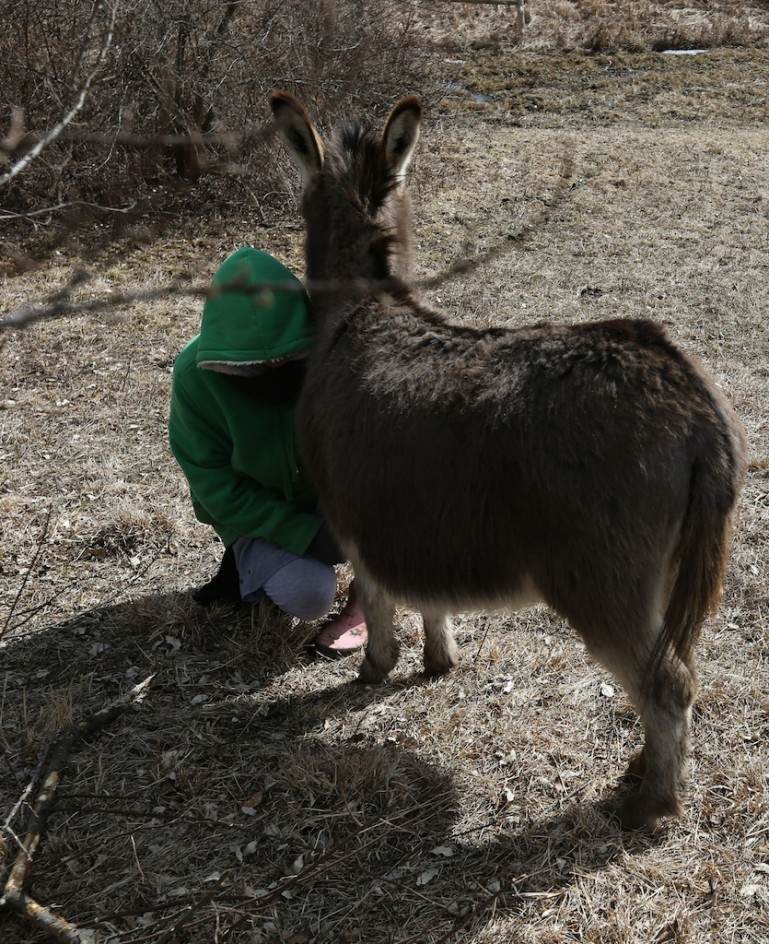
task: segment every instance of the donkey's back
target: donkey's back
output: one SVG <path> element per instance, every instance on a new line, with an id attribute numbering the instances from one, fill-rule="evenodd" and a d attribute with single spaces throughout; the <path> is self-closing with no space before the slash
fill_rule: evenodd
<path id="1" fill-rule="evenodd" d="M 729 517 L 741 473 L 741 432 L 722 396 L 695 363 L 674 347 L 661 327 L 651 322 L 621 320 L 574 326 L 539 325 L 519 330 L 473 330 L 445 322 L 433 313 L 394 304 L 361 311 L 335 345 L 334 355 L 310 370 L 300 412 L 306 456 L 322 494 L 325 512 L 357 561 L 394 595 L 418 606 L 439 601 L 453 611 L 510 604 L 523 591 L 541 597 L 578 626 L 595 606 L 596 586 L 616 591 L 615 605 L 600 608 L 609 633 L 616 610 L 627 606 L 629 571 L 639 596 L 651 599 L 648 581 L 668 559 L 685 514 L 693 475 L 715 474 L 718 515 Z"/>
<path id="2" fill-rule="evenodd" d="M 418 135 L 421 108 L 410 98 L 395 107 L 381 137 L 346 132 L 322 143 L 302 106 L 283 93 L 272 100 L 279 129 L 304 174 L 309 275 L 337 288 L 314 296 L 317 335 L 298 412 L 304 455 L 327 517 L 353 562 L 370 638 L 360 677 L 365 681 L 383 680 L 398 658 L 392 623 L 395 599 L 405 599 L 420 609 L 424 617 L 426 671 L 444 673 L 458 661 L 447 617 L 457 610 L 507 606 L 541 598 L 571 621 L 595 656 L 616 674 L 640 709 L 646 732 L 641 789 L 619 811 L 626 826 L 640 825 L 679 811 L 678 789 L 688 742 L 689 716 L 696 688 L 692 651 L 705 616 L 718 598 L 726 561 L 729 524 L 744 468 L 744 433 L 731 408 L 699 364 L 678 349 L 660 326 L 647 321 L 619 320 L 572 326 L 537 325 L 518 330 L 469 328 L 427 308 L 397 279 L 367 299 L 344 285 L 391 277 L 407 234 L 402 180 Z"/>

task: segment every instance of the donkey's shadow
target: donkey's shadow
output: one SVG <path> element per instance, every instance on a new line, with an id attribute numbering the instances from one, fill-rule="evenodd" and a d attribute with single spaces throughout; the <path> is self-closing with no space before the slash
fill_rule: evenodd
<path id="1" fill-rule="evenodd" d="M 667 825 L 654 833 L 622 831 L 617 821 L 608 814 L 606 801 L 583 802 L 575 798 L 544 816 L 526 817 L 525 809 L 517 822 L 501 813 L 475 829 L 463 830 L 460 825 L 469 798 L 459 786 L 452 770 L 428 757 L 361 734 L 333 744 L 316 739 L 311 731 L 368 709 L 409 689 L 432 684 L 417 672 L 382 687 L 361 686 L 351 680 L 299 695 L 288 694 L 271 699 L 268 712 L 249 725 L 248 738 L 269 744 L 273 739 L 286 738 L 301 749 L 288 766 L 282 766 L 274 803 L 297 789 L 297 771 L 325 767 L 347 772 L 342 780 L 353 807 L 373 802 L 360 788 L 363 766 L 371 771 L 390 769 L 391 775 L 370 781 L 372 794 L 388 794 L 387 810 L 378 821 L 393 825 L 381 839 L 375 860 L 362 851 L 334 870 L 335 885 L 354 884 L 362 904 L 357 919 L 360 923 L 392 921 L 399 908 L 419 910 L 418 925 L 431 929 L 446 921 L 446 902 L 451 902 L 456 914 L 455 930 L 481 932 L 493 914 L 516 913 L 536 899 L 557 900 L 590 873 L 602 872 L 629 856 L 646 852 L 667 837 Z M 310 892 L 322 896 L 305 905 L 332 909 L 334 888 Z"/>
<path id="2" fill-rule="evenodd" d="M 344 851 L 334 859 L 333 885 L 308 884 L 303 894 L 311 911 L 328 911 L 337 885 L 370 890 L 350 912 L 350 924 L 397 921 L 401 901 L 419 906 L 418 925 L 426 927 L 445 919 L 445 901 L 456 901 L 463 928 L 484 926 L 490 911 L 517 910 L 526 895 L 557 895 L 576 881 L 578 872 L 604 870 L 618 857 L 656 840 L 626 835 L 596 807 L 574 801 L 549 815 L 506 825 L 504 814 L 469 835 L 458 827 L 466 800 L 451 768 L 429 756 L 345 722 L 409 690 L 432 684 L 416 672 L 381 687 L 356 684 L 357 659 L 304 667 L 317 677 L 318 687 L 297 686 L 297 662 L 302 656 L 307 629 L 246 607 L 195 608 L 184 594 L 167 594 L 84 612 L 57 626 L 11 641 L 1 653 L 8 680 L 3 711 L 9 776 L 0 779 L 3 808 L 11 808 L 53 728 L 91 714 L 144 678 L 155 674 L 144 702 L 113 728 L 81 745 L 57 798 L 57 813 L 49 829 L 99 876 L 94 850 L 114 846 L 116 867 L 129 868 L 118 856 L 122 834 L 135 837 L 129 860 L 135 855 L 148 875 L 158 868 L 181 886 L 200 881 L 186 850 L 193 846 L 205 873 L 231 868 L 232 852 L 220 833 L 225 824 L 249 853 L 241 874 L 258 887 L 276 880 L 323 837 L 333 836 Z M 451 847 L 452 858 L 439 859 L 436 877 L 419 886 L 420 872 L 436 860 L 435 850 Z M 129 890 L 113 910 L 156 907 Z M 45 842 L 41 867 L 57 875 L 57 856 Z M 64 880 L 51 891 L 61 901 L 74 894 Z M 113 804 L 122 797 L 128 806 L 116 823 Z M 282 904 L 288 927 L 295 918 L 290 903 Z M 250 798 L 255 810 L 244 816 L 238 809 Z M 173 868 L 159 850 L 175 849 Z M 84 921 L 101 920 L 98 914 L 72 914 Z M 227 825 L 217 816 L 226 809 L 233 818 Z M 104 792 L 92 792 L 96 776 Z M 96 879 L 109 885 L 109 872 Z"/>

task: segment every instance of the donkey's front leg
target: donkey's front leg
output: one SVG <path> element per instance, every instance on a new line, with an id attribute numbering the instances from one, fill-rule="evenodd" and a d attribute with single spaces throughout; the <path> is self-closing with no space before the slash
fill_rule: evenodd
<path id="1" fill-rule="evenodd" d="M 394 634 L 394 602 L 371 578 L 358 575 L 355 580 L 359 601 L 365 618 L 368 635 L 365 659 L 361 666 L 358 678 L 360 683 L 378 683 L 383 682 L 398 660 L 399 646 Z"/>
<path id="2" fill-rule="evenodd" d="M 438 610 L 434 611 L 422 609 L 422 614 L 425 638 L 424 651 L 424 665 L 426 674 L 430 675 L 445 674 L 455 667 L 459 660 L 459 652 L 453 634 L 450 620 L 447 614 L 443 611 Z"/>

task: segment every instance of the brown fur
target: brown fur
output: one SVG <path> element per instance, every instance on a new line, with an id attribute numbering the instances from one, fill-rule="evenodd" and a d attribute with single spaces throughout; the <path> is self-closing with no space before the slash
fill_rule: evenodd
<path id="1" fill-rule="evenodd" d="M 729 524 L 744 469 L 744 435 L 740 422 L 700 365 L 677 348 L 660 325 L 638 319 L 585 324 L 479 329 L 457 323 L 423 305 L 402 280 L 409 267 L 408 199 L 401 180 L 419 133 L 422 105 L 413 97 L 396 104 L 382 135 L 349 124 L 322 142 L 301 103 L 281 92 L 271 100 L 279 133 L 305 176 L 303 207 L 307 228 L 307 265 L 316 337 L 297 414 L 305 460 L 318 489 L 324 512 L 353 563 L 370 636 L 360 679 L 380 682 L 395 665 L 398 650 L 392 628 L 394 600 L 403 599 L 423 612 L 426 671 L 447 672 L 458 659 L 447 616 L 461 610 L 513 606 L 542 598 L 578 630 L 592 653 L 620 679 L 641 713 L 646 735 L 641 788 L 619 810 L 625 826 L 653 825 L 661 816 L 680 813 L 679 791 L 688 747 L 689 718 L 696 691 L 693 650 L 704 618 L 717 602 L 727 555 Z M 367 294 L 360 291 L 361 280 L 375 280 Z"/>

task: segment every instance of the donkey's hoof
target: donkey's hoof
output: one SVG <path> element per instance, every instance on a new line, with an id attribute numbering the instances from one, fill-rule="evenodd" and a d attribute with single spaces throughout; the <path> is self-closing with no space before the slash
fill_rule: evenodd
<path id="1" fill-rule="evenodd" d="M 358 676 L 356 681 L 360 684 L 380 684 L 386 681 L 388 677 L 388 672 L 375 667 L 367 657 L 361 665 Z"/>
<path id="2" fill-rule="evenodd" d="M 429 678 L 444 676 L 453 670 L 456 666 L 458 662 L 452 662 L 448 664 L 444 663 L 425 662 L 424 669 L 425 676 Z"/>
<path id="3" fill-rule="evenodd" d="M 445 675 L 454 669 L 459 664 L 460 658 L 459 650 L 454 640 L 450 639 L 447 643 L 441 646 L 426 647 L 424 653 L 424 672 L 427 677 Z"/>
<path id="4" fill-rule="evenodd" d="M 625 831 L 634 831 L 643 830 L 653 832 L 660 820 L 666 817 L 678 817 L 682 816 L 682 810 L 677 800 L 663 801 L 659 799 L 651 800 L 639 792 L 626 798 L 613 808 L 613 818 L 619 821 L 621 828 Z"/>

